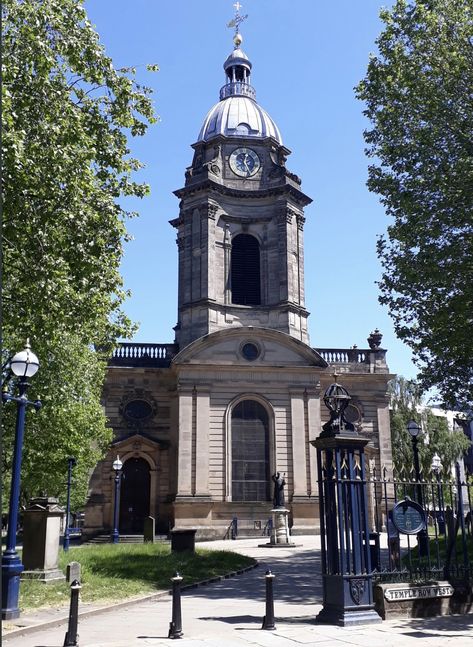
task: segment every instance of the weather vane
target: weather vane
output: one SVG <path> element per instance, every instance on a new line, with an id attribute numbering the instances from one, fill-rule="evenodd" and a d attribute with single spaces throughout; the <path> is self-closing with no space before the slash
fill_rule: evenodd
<path id="1" fill-rule="evenodd" d="M 239 29 L 240 25 L 243 21 L 247 19 L 248 15 L 247 14 L 243 16 L 239 13 L 242 6 L 238 0 L 233 6 L 235 9 L 235 18 L 228 23 L 227 26 L 229 28 L 235 28 L 235 35 L 239 35 Z"/>

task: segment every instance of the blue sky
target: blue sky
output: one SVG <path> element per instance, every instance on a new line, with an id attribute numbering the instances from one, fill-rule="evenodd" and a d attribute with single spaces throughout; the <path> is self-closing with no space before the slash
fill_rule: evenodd
<path id="1" fill-rule="evenodd" d="M 242 26 L 243 48 L 253 63 L 252 80 L 260 105 L 266 109 L 279 126 L 285 145 L 293 151 L 286 165 L 303 179 L 302 189 L 315 200 L 306 210 L 305 245 L 306 306 L 311 313 L 309 321 L 311 344 L 316 347 L 367 347 L 366 336 L 377 326 L 383 333 L 391 371 L 412 378 L 415 374 L 409 349 L 396 339 L 388 312 L 378 304 L 376 282 L 382 272 L 375 253 L 376 237 L 384 232 L 389 222 L 377 197 L 366 190 L 367 164 L 362 133 L 367 124 L 362 114 L 363 105 L 355 99 L 353 88 L 364 75 L 370 52 L 375 52 L 375 40 L 382 28 L 378 15 L 382 0 L 339 0 L 335 3 L 313 0 L 245 0 L 241 13 L 250 15 Z M 224 82 L 223 63 L 233 47 L 231 30 L 226 27 L 234 12 L 232 0 L 164 0 L 85 0 L 88 13 L 116 66 L 140 65 L 139 79 L 155 89 L 155 105 L 161 120 L 143 137 L 131 141 L 132 152 L 147 165 L 139 176 L 151 185 L 151 197 L 126 204 L 141 214 L 127 226 L 135 239 L 127 244 L 122 269 L 126 287 L 134 293 L 125 306 L 126 313 L 141 325 L 135 341 L 171 342 L 176 321 L 177 255 L 175 232 L 167 221 L 178 216 L 178 201 L 171 192 L 183 186 L 185 168 L 191 163 L 192 149 L 207 111 L 218 99 L 218 92 Z M 145 73 L 146 63 L 157 63 L 161 68 L 158 74 Z"/>

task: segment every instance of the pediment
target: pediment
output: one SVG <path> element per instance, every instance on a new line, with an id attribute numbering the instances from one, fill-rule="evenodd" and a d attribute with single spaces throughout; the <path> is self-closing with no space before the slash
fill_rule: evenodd
<path id="1" fill-rule="evenodd" d="M 241 327 L 237 328 L 221 330 L 204 336 L 194 341 L 176 355 L 172 362 L 176 366 L 189 364 L 200 365 L 214 365 L 223 366 L 228 365 L 250 367 L 301 367 L 314 366 L 326 369 L 328 365 L 319 353 L 304 343 L 284 333 L 271 329 L 252 327 Z"/>
<path id="2" fill-rule="evenodd" d="M 130 448 L 136 449 L 138 446 L 144 450 L 153 450 L 159 447 L 164 449 L 169 446 L 169 441 L 151 437 L 149 434 L 133 432 L 116 440 L 110 446 L 122 450 L 123 451 Z"/>

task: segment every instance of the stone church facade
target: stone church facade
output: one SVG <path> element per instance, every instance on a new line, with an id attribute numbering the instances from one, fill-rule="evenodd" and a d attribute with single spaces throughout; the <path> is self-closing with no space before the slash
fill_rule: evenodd
<path id="1" fill-rule="evenodd" d="M 90 535 L 110 531 L 113 516 L 112 463 L 118 453 L 123 463 L 120 509 L 120 533 L 142 533 L 144 517 L 153 516 L 161 533 L 173 528 L 197 528 L 198 538 L 223 538 L 236 516 L 240 533 L 260 535 L 271 513 L 271 475 L 278 470 L 286 476 L 286 501 L 294 534 L 318 531 L 317 474 L 313 441 L 327 418 L 322 396 L 336 374 L 353 398 L 349 412 L 361 433 L 369 438 L 368 455 L 378 466 L 391 464 L 390 432 L 387 387 L 390 376 L 378 331 L 370 334 L 367 349 L 323 349 L 310 346 L 304 291 L 304 209 L 312 200 L 302 192 L 301 180 L 285 166 L 290 152 L 284 145 L 276 124 L 257 102 L 251 80 L 251 63 L 241 48 L 241 37 L 237 32 L 234 49 L 224 64 L 225 84 L 220 91 L 220 101 L 208 112 L 195 145 L 192 163 L 185 173 L 185 186 L 174 193 L 179 200 L 179 216 L 170 222 L 177 232 L 178 264 L 178 321 L 173 344 L 122 343 L 110 360 L 102 399 L 115 437 L 109 452 L 93 472 L 85 515 L 85 532 Z"/>

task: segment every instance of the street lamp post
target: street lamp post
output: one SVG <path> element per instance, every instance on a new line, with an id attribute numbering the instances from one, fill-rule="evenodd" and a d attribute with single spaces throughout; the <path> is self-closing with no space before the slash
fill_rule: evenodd
<path id="1" fill-rule="evenodd" d="M 66 513 L 66 518 L 64 534 L 63 541 L 63 550 L 68 552 L 70 543 L 70 530 L 69 526 L 70 514 L 70 498 L 72 478 L 72 469 L 78 463 L 74 457 L 68 457 L 68 473 L 67 490 Z"/>
<path id="2" fill-rule="evenodd" d="M 26 395 L 29 386 L 28 379 L 36 374 L 39 367 L 39 360 L 31 350 L 28 340 L 25 349 L 13 356 L 9 364 L 9 370 L 18 378 L 18 396 L 3 390 L 2 395 L 3 402 L 11 401 L 17 403 L 17 410 L 10 495 L 9 506 L 8 527 L 6 543 L 6 548 L 2 556 L 2 620 L 18 618 L 20 614 L 18 603 L 19 599 L 20 576 L 24 568 L 16 549 L 16 540 L 20 492 L 22 452 L 26 411 L 27 406 L 32 405 L 37 411 L 41 406 L 41 401 L 30 402 Z"/>
<path id="3" fill-rule="evenodd" d="M 119 505 L 120 493 L 121 471 L 123 464 L 118 455 L 116 459 L 113 463 L 113 469 L 115 473 L 114 482 L 115 482 L 114 495 L 115 493 L 114 503 L 113 530 L 111 538 L 114 544 L 119 542 L 119 531 L 118 527 L 119 523 Z"/>
<path id="4" fill-rule="evenodd" d="M 442 487 L 440 477 L 440 473 L 442 469 L 442 465 L 440 456 L 436 452 L 432 459 L 431 468 L 436 477 L 437 484 L 438 512 L 436 515 L 439 532 L 439 534 L 445 534 L 445 525 L 444 510 L 442 492 Z"/>
<path id="5" fill-rule="evenodd" d="M 417 502 L 423 509 L 423 495 L 421 479 L 421 474 L 419 456 L 418 441 L 422 431 L 420 425 L 414 420 L 410 420 L 407 425 L 407 430 L 411 437 L 413 449 L 414 467 L 416 483 L 416 496 Z M 426 529 L 422 529 L 418 534 L 419 555 L 424 556 L 428 554 L 428 538 Z"/>

